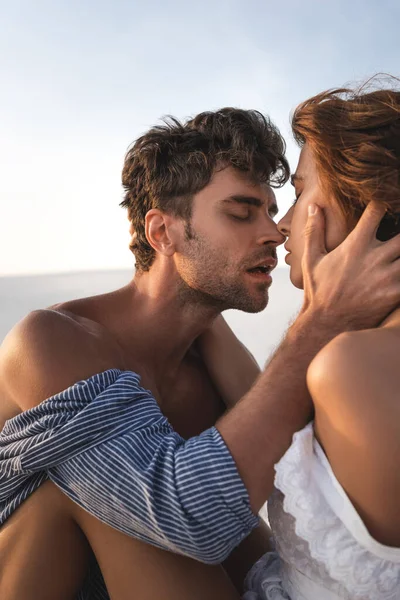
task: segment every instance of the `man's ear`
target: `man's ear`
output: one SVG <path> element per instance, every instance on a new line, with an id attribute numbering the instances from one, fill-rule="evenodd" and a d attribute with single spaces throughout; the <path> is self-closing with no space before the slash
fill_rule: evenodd
<path id="1" fill-rule="evenodd" d="M 145 219 L 145 229 L 146 237 L 149 243 L 155 251 L 165 256 L 172 256 L 176 250 L 176 227 L 174 226 L 177 218 L 163 212 L 158 209 L 152 209 L 147 212 Z"/>

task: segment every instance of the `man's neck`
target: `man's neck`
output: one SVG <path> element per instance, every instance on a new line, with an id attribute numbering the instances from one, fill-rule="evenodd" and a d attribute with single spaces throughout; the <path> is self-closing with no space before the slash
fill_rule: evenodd
<path id="1" fill-rule="evenodd" d="M 140 354 L 140 360 L 157 378 L 174 377 L 190 347 L 196 338 L 210 326 L 220 311 L 189 291 L 183 291 L 182 284 L 178 277 L 170 273 L 161 274 L 153 272 L 137 275 L 129 285 L 114 293 L 118 310 L 112 311 L 112 328 L 124 350 Z"/>

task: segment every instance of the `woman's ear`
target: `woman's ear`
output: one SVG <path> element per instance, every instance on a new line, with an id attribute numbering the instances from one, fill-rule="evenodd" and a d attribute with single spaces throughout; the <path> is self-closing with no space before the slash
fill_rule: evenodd
<path id="1" fill-rule="evenodd" d="M 176 250 L 176 242 L 173 230 L 173 222 L 177 219 L 169 215 L 168 215 L 158 209 L 152 209 L 146 214 L 145 221 L 145 229 L 146 237 L 149 243 L 155 251 L 165 256 L 172 256 Z"/>

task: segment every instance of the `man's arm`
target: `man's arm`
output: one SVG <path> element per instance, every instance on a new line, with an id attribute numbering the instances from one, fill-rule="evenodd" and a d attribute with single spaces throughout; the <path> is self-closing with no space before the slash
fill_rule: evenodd
<path id="1" fill-rule="evenodd" d="M 210 327 L 197 339 L 197 348 L 212 380 L 227 407 L 232 407 L 250 390 L 261 371 L 255 359 L 249 351 L 236 336 L 223 317 L 219 315 Z M 260 525 L 249 534 L 224 562 L 223 566 L 239 593 L 243 593 L 243 584 L 246 576 L 252 566 L 267 552 L 271 550 L 270 540 L 272 535 L 269 526 L 261 520 Z"/>
<path id="2" fill-rule="evenodd" d="M 16 324 L 0 346 L 0 388 L 20 410 L 24 411 L 34 407 L 44 400 L 64 390 L 75 383 L 107 369 L 119 366 L 118 355 L 102 337 L 89 334 L 80 323 L 65 314 L 52 310 L 36 310 Z"/>
<path id="3" fill-rule="evenodd" d="M 196 343 L 202 359 L 213 382 L 227 407 L 231 408 L 249 391 L 254 384 L 261 371 L 256 361 L 250 352 L 236 336 L 223 317 L 219 315 L 212 324 L 198 339 Z"/>
<path id="4" fill-rule="evenodd" d="M 244 594 L 244 583 L 246 576 L 257 561 L 268 552 L 272 550 L 270 542 L 271 536 L 271 531 L 269 527 L 262 519 L 259 526 L 252 531 L 231 553 L 227 559 L 222 564 L 222 565 L 239 594 Z"/>

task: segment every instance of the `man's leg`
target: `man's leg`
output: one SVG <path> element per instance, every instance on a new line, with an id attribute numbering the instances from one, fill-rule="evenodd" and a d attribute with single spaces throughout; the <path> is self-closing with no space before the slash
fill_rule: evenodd
<path id="1" fill-rule="evenodd" d="M 50 482 L 46 482 L 27 499 L 13 514 L 0 530 L 0 598 L 11 600 L 73 600 L 82 585 L 87 570 L 90 550 L 85 538 L 78 526 L 66 509 L 65 499 L 59 490 Z"/>
<path id="2" fill-rule="evenodd" d="M 46 482 L 18 509 L 0 531 L 0 551 L 7 549 L 7 565 L 0 581 L 0 597 L 10 600 L 66 600 L 73 600 L 85 577 L 90 553 L 87 539 L 96 556 L 111 597 L 116 600 L 132 600 L 132 594 L 143 600 L 188 600 L 239 600 L 239 596 L 222 567 L 205 565 L 196 561 L 161 550 L 129 537 L 106 525 L 82 509 L 68 498 L 52 483 Z"/>
<path id="3" fill-rule="evenodd" d="M 165 551 L 130 537 L 101 522 L 73 503 L 72 514 L 86 536 L 95 554 L 111 597 L 116 600 L 132 600 L 132 592 L 142 600 L 188 600 L 205 600 L 239 600 L 239 595 L 222 567 L 205 565 L 192 559 Z"/>

